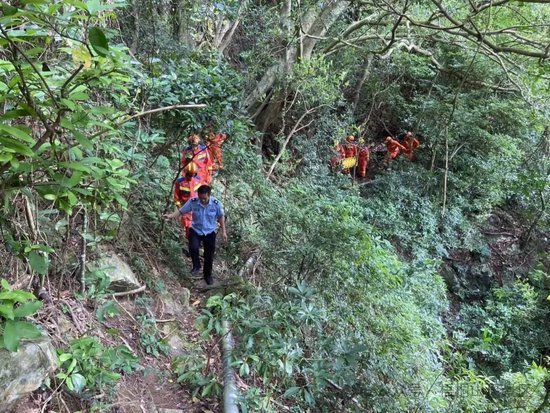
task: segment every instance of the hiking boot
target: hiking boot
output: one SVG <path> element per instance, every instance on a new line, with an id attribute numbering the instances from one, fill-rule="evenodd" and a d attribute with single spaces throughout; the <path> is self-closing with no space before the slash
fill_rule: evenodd
<path id="1" fill-rule="evenodd" d="M 217 286 L 218 284 L 213 282 L 211 279 L 210 283 L 209 283 L 203 279 L 195 287 L 201 290 L 208 290 Z"/>
<path id="2" fill-rule="evenodd" d="M 201 290 L 205 290 L 209 288 L 210 287 L 206 282 L 203 278 L 195 287 Z"/>
<path id="3" fill-rule="evenodd" d="M 191 271 L 191 277 L 199 277 L 200 275 L 201 268 L 200 267 L 198 268 L 193 268 Z"/>

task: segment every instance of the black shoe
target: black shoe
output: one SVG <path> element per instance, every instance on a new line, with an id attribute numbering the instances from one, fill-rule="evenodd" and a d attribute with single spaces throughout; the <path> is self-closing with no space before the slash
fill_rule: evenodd
<path id="1" fill-rule="evenodd" d="M 191 275 L 192 277 L 196 277 L 200 276 L 200 272 L 201 268 L 200 267 L 198 268 L 193 268 L 191 271 Z"/>

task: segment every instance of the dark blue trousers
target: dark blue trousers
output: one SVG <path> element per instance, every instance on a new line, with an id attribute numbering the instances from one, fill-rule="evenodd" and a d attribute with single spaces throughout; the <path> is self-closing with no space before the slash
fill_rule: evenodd
<path id="1" fill-rule="evenodd" d="M 216 245 L 216 231 L 205 235 L 200 235 L 192 228 L 190 228 L 189 237 L 189 251 L 192 261 L 193 269 L 199 269 L 201 268 L 199 253 L 200 243 L 203 242 L 204 253 L 203 257 L 204 261 L 204 266 L 203 273 L 204 279 L 207 284 L 213 284 L 212 272 L 213 262 Z"/>

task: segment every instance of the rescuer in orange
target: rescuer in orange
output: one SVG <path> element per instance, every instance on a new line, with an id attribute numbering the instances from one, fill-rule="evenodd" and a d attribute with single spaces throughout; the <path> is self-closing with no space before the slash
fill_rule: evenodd
<path id="1" fill-rule="evenodd" d="M 344 158 L 356 158 L 358 154 L 359 150 L 355 142 L 355 138 L 353 135 L 349 135 L 346 139 L 346 144 L 343 146 L 344 150 Z M 349 168 L 346 168 L 342 170 L 343 175 L 344 174 L 349 174 L 350 170 Z"/>
<path id="2" fill-rule="evenodd" d="M 418 147 L 421 143 L 419 141 L 411 131 L 408 131 L 405 136 L 403 144 L 404 148 L 403 152 L 404 152 L 405 156 L 411 161 L 413 160 L 414 156 L 414 152 Z"/>
<path id="3" fill-rule="evenodd" d="M 173 195 L 173 196 L 177 211 L 190 199 L 197 196 L 197 189 L 203 184 L 200 178 L 197 174 L 198 168 L 195 162 L 190 162 L 184 169 L 182 175 L 175 181 Z M 180 220 L 182 225 L 185 229 L 185 235 L 188 240 L 189 237 L 189 229 L 191 228 L 192 220 L 192 213 L 188 213 L 181 216 Z"/>
<path id="4" fill-rule="evenodd" d="M 344 146 L 345 157 L 348 158 L 352 157 L 356 157 L 358 153 L 358 148 L 356 143 L 355 142 L 355 137 L 351 135 L 346 138 L 346 142 L 347 142 Z"/>
<path id="5" fill-rule="evenodd" d="M 368 163 L 370 159 L 370 152 L 368 146 L 365 144 L 363 139 L 360 139 L 359 142 L 360 146 L 358 156 L 358 169 L 357 176 L 365 179 L 368 167 Z"/>
<path id="6" fill-rule="evenodd" d="M 227 135 L 223 133 L 214 134 L 211 129 L 206 140 L 206 145 L 210 153 L 212 161 L 212 169 L 223 169 L 223 163 L 221 146 L 227 139 Z"/>
<path id="7" fill-rule="evenodd" d="M 184 149 L 182 155 L 182 170 L 191 162 L 194 162 L 197 166 L 198 170 L 196 174 L 200 177 L 202 184 L 210 185 L 212 178 L 212 160 L 209 152 L 206 146 L 200 143 L 200 134 L 193 133 L 188 137 L 189 146 Z"/>
<path id="8" fill-rule="evenodd" d="M 397 158 L 401 151 L 405 151 L 406 148 L 400 143 L 389 136 L 385 138 L 385 142 L 387 150 L 387 151 L 384 163 L 387 165 L 394 159 Z"/>
<path id="9" fill-rule="evenodd" d="M 330 167 L 332 171 L 336 171 L 341 161 L 345 156 L 345 152 L 344 147 L 338 140 L 334 140 L 333 150 L 336 154 L 335 156 L 331 157 L 330 162 L 329 160 Z"/>

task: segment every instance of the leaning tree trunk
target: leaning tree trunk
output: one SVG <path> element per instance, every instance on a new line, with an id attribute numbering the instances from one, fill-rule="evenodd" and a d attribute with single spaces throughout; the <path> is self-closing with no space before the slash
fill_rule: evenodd
<path id="1" fill-rule="evenodd" d="M 232 40 L 236 30 L 239 25 L 241 21 L 242 16 L 245 12 L 248 6 L 249 0 L 242 0 L 239 6 L 238 17 L 234 21 L 224 20 L 217 21 L 215 24 L 215 34 L 213 42 L 214 46 L 220 53 L 224 53 L 225 49 L 229 46 Z"/>
<path id="2" fill-rule="evenodd" d="M 349 5 L 350 1 L 333 0 L 328 2 L 320 1 L 299 18 L 299 40 L 297 44 L 291 43 L 286 46 L 284 54 L 280 57 L 278 62 L 268 69 L 244 102 L 250 113 L 257 111 L 259 101 L 269 93 L 274 87 L 278 78 L 286 76 L 294 64 L 301 59 L 310 59 L 316 45 L 332 26 Z M 277 111 L 271 108 L 272 103 L 276 105 L 285 98 L 278 96 L 273 96 L 268 104 L 263 103 L 265 115 L 259 117 L 266 128 L 275 121 Z M 289 18 L 288 13 L 292 11 L 291 1 L 287 0 L 282 4 L 281 19 L 281 27 L 288 27 Z"/>

